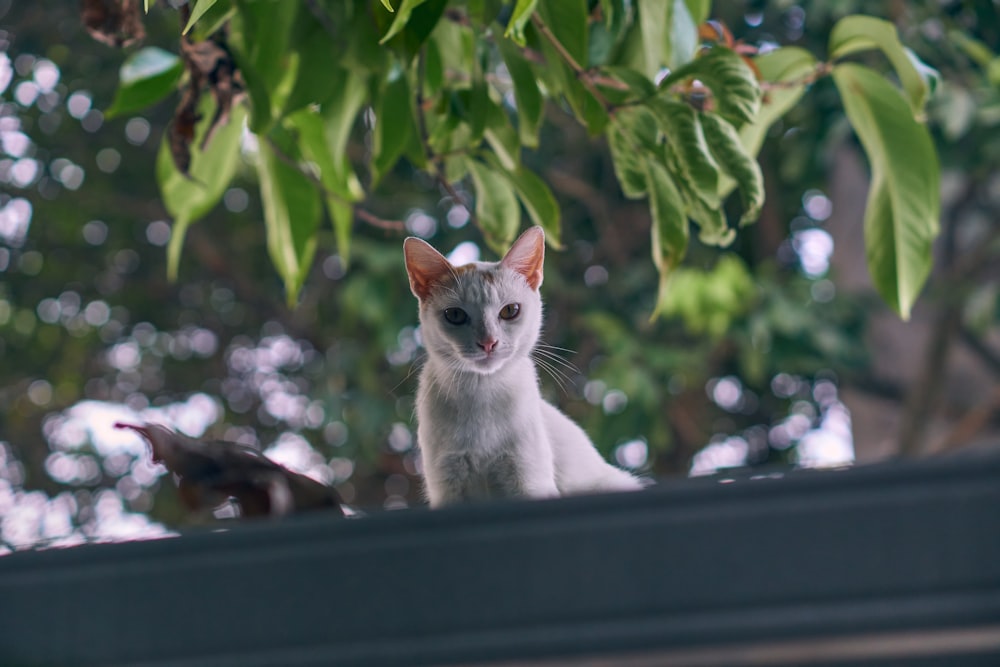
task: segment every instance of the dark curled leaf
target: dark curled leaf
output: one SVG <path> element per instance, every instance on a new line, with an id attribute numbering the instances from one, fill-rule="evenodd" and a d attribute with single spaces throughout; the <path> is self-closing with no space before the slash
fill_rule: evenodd
<path id="1" fill-rule="evenodd" d="M 188 177 L 191 164 L 191 152 L 190 147 L 194 139 L 196 126 L 201 117 L 197 110 L 201 94 L 200 86 L 196 86 L 193 79 L 184 90 L 181 99 L 175 112 L 174 118 L 168 129 L 168 143 L 173 161 L 178 171 Z"/>
<path id="2" fill-rule="evenodd" d="M 207 85 L 216 102 L 216 109 L 209 128 L 204 135 L 200 147 L 203 151 L 208 146 L 217 130 L 228 122 L 233 105 L 244 93 L 244 86 L 231 54 L 220 37 L 194 43 L 184 36 L 181 41 L 181 53 L 189 78 L 188 85 L 184 90 L 169 131 L 169 144 L 176 168 L 184 175 L 188 175 L 191 160 L 190 147 L 195 135 L 195 127 L 200 118 L 197 112 L 198 105 L 203 88 Z"/>
<path id="3" fill-rule="evenodd" d="M 88 32 L 95 40 L 114 47 L 128 46 L 145 39 L 145 30 L 142 23 L 138 0 L 81 0 L 81 19 Z"/>
<path id="4" fill-rule="evenodd" d="M 291 471 L 272 461 L 256 450 L 238 443 L 194 440 L 156 424 L 137 425 L 117 423 L 116 428 L 133 430 L 147 440 L 154 461 L 162 464 L 177 477 L 180 496 L 191 510 L 210 509 L 231 498 L 239 504 L 242 516 L 277 516 L 316 510 L 332 510 L 343 517 L 340 498 L 334 489 L 302 475 Z"/>

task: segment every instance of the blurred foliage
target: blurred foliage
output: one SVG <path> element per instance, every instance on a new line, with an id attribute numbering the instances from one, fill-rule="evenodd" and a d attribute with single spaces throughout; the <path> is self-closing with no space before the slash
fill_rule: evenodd
<path id="1" fill-rule="evenodd" d="M 0 548 L 121 537 L 212 517 L 189 517 L 138 441 L 105 432 L 116 419 L 141 416 L 185 432 L 244 442 L 301 472 L 336 485 L 346 499 L 368 509 L 420 503 L 412 427 L 413 392 L 420 350 L 415 303 L 408 290 L 399 247 L 405 233 L 422 235 L 446 251 L 468 242 L 482 254 L 482 206 L 468 168 L 515 179 L 519 168 L 540 176 L 561 211 L 560 251 L 550 252 L 546 269 L 547 343 L 575 351 L 566 379 L 542 378 L 547 394 L 580 423 L 611 459 L 662 475 L 777 462 L 810 462 L 810 439 L 843 410 L 836 387 L 867 382 L 872 362 L 862 340 L 869 315 L 885 308 L 877 299 L 839 292 L 828 266 L 833 243 L 823 226 L 830 213 L 825 181 L 830 149 L 851 139 L 833 80 L 822 76 L 801 99 L 779 86 L 767 94 L 789 112 L 768 117 L 764 129 L 740 136 L 759 157 L 767 194 L 758 224 L 742 229 L 725 255 L 693 234 L 680 263 L 666 253 L 650 259 L 651 203 L 624 196 L 616 150 L 588 133 L 589 93 L 568 68 L 539 73 L 537 62 L 514 60 L 506 40 L 484 54 L 466 42 L 467 27 L 439 16 L 439 46 L 426 52 L 427 122 L 456 125 L 433 136 L 438 157 L 450 155 L 454 138 L 467 133 L 457 159 L 429 171 L 419 151 L 419 117 L 406 127 L 371 121 L 406 98 L 392 86 L 415 88 L 416 79 L 389 76 L 391 61 L 416 57 L 417 24 L 389 39 L 391 47 L 358 52 L 359 39 L 377 40 L 398 18 L 377 7 L 380 31 L 350 36 L 342 61 L 362 84 L 331 68 L 319 68 L 347 92 L 354 111 L 323 125 L 343 132 L 343 155 L 332 150 L 317 190 L 332 224 L 315 224 L 315 248 L 292 234 L 291 253 L 276 261 L 275 230 L 299 214 L 288 197 L 261 197 L 261 178 L 295 183 L 296 168 L 324 163 L 271 121 L 311 112 L 290 83 L 285 103 L 253 91 L 284 80 L 277 66 L 246 82 L 252 134 L 242 134 L 230 176 L 198 165 L 198 140 L 192 142 L 194 179 L 177 181 L 166 137 L 177 106 L 180 13 L 160 2 L 144 18 L 146 41 L 123 52 L 90 40 L 73 3 L 0 1 L 0 413 Z M 890 19 L 906 44 L 943 73 L 927 111 L 948 186 L 966 193 L 964 214 L 943 228 L 968 270 L 950 283 L 931 279 L 930 301 L 961 293 L 961 318 L 974 333 L 995 330 L 998 319 L 997 230 L 995 171 L 1000 101 L 990 46 L 1000 43 L 994 7 L 974 2 L 775 2 L 716 3 L 713 16 L 732 31 L 735 45 L 796 47 L 822 58 L 837 20 L 862 11 Z M 591 25 L 585 57 L 601 64 L 618 56 L 647 64 L 667 51 L 646 49 L 613 11 Z M 170 225 L 205 187 L 218 188 L 217 204 L 187 230 L 176 282 L 167 282 L 167 246 L 182 237 Z M 497 57 L 506 63 L 502 130 L 476 119 L 483 89 L 470 84 L 473 73 L 495 94 Z M 357 3 L 287 3 L 297 7 L 295 54 L 328 37 L 309 6 L 356 8 Z M 203 40 L 245 3 L 195 3 L 191 40 Z M 122 91 L 128 81 L 145 82 L 166 101 L 141 110 Z M 510 30 L 548 58 L 555 57 L 528 14 Z M 521 180 L 518 201 L 527 213 L 550 210 L 549 196 Z M 272 262 L 297 271 L 298 306 L 290 310 Z M 717 182 L 713 194 L 729 220 L 739 220 L 743 206 Z M 447 62 L 471 48 L 476 55 L 452 82 Z M 886 71 L 885 56 L 868 50 L 851 58 Z M 761 67 L 782 81 L 781 62 L 760 55 Z M 663 266 L 672 271 L 664 300 L 658 294 Z M 503 242 L 509 219 L 485 230 Z M 297 137 L 315 130 L 299 115 Z M 542 103 L 553 91 L 562 91 L 561 103 Z M 503 148 L 520 160 L 512 172 Z M 277 158 L 262 168 L 261 149 Z M 542 81 L 535 98 L 526 78 Z M 522 116 L 509 116 L 512 96 Z M 266 65 L 268 53 L 247 53 Z M 206 107 L 199 133 L 213 117 Z M 208 146 L 227 145 L 219 133 Z"/>

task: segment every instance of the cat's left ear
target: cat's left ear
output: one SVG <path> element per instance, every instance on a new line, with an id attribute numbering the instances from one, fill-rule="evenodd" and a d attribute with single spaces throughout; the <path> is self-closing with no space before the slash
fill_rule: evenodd
<path id="1" fill-rule="evenodd" d="M 501 265 L 509 268 L 521 274 L 532 289 L 537 290 L 543 281 L 544 243 L 544 232 L 540 226 L 534 226 L 525 231 L 514 243 L 501 261 Z"/>
<path id="2" fill-rule="evenodd" d="M 425 300 L 430 294 L 434 286 L 445 281 L 449 275 L 453 273 L 453 268 L 446 258 L 426 242 L 416 237 L 410 237 L 404 240 L 404 253 L 405 263 L 412 292 L 421 301 Z"/>

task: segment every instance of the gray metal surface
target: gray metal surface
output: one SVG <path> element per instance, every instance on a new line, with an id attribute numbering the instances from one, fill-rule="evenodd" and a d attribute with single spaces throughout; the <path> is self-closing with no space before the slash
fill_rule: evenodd
<path id="1" fill-rule="evenodd" d="M 0 559 L 0 665 L 181 665 L 185 666 L 502 664 L 509 665 L 759 665 L 763 664 L 1000 665 L 1000 459 L 994 455 L 720 482 L 712 479 L 678 480 L 638 493 L 386 513 L 346 522 L 321 515 L 292 520 L 240 524 L 225 532 L 201 532 L 165 540 L 16 554 Z"/>

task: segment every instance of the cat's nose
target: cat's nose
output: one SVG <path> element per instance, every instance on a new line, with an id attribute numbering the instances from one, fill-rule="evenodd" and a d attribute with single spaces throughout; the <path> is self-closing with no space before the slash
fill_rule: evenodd
<path id="1" fill-rule="evenodd" d="M 498 343 L 498 339 L 490 337 L 478 342 L 477 343 L 480 348 L 484 350 L 487 354 L 491 353 Z"/>

